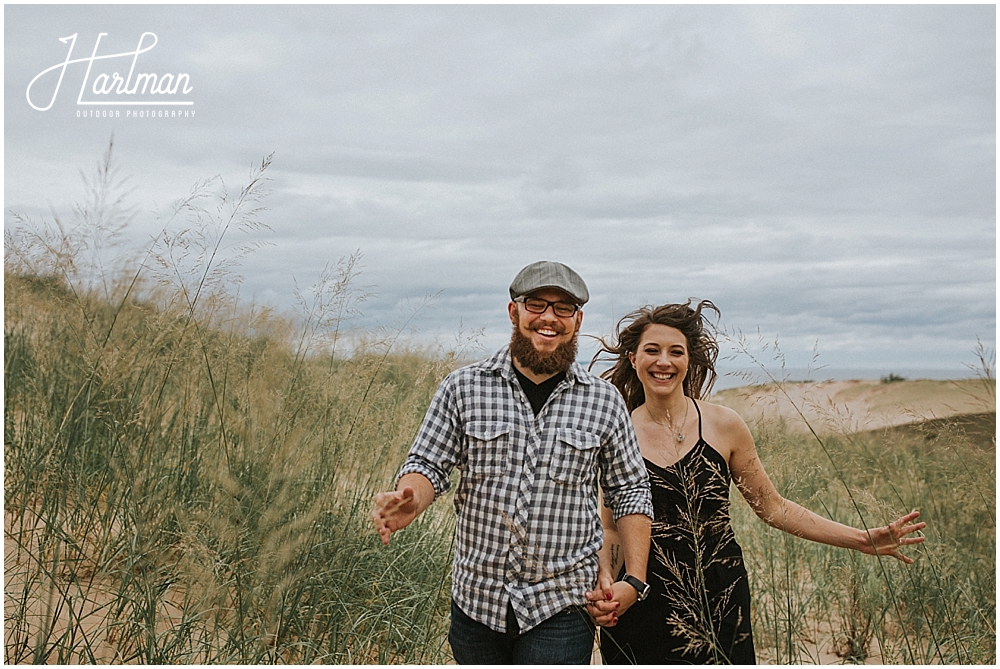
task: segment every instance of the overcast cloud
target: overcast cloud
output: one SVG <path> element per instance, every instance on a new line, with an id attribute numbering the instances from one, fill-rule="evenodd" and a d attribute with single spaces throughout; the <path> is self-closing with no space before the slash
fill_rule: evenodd
<path id="1" fill-rule="evenodd" d="M 182 195 L 198 179 L 220 173 L 234 185 L 266 154 L 275 152 L 263 248 L 244 264 L 244 296 L 290 308 L 294 278 L 309 285 L 328 262 L 360 249 L 364 282 L 375 290 L 362 322 L 390 325 L 426 295 L 441 293 L 418 317 L 419 338 L 449 341 L 459 329 L 485 328 L 487 351 L 507 341 L 506 288 L 521 265 L 545 257 L 577 268 L 592 289 L 583 331 L 604 336 L 619 317 L 639 305 L 708 297 L 720 307 L 724 326 L 778 339 L 792 366 L 805 366 L 817 341 L 821 364 L 843 368 L 964 370 L 978 336 L 993 346 L 996 308 L 996 6 L 530 6 L 7 6 L 5 10 L 5 209 L 41 216 L 81 198 L 77 171 L 96 162 L 114 132 L 118 158 L 137 186 L 135 200 L 150 210 Z M 100 54 L 133 51 L 143 31 L 157 34 L 157 47 L 138 58 L 139 71 L 190 74 L 194 119 L 77 118 L 77 99 L 87 64 L 70 64 L 56 102 L 47 112 L 31 109 L 24 94 L 34 75 L 67 58 L 61 38 L 78 33 L 73 58 L 89 56 L 101 31 Z"/>

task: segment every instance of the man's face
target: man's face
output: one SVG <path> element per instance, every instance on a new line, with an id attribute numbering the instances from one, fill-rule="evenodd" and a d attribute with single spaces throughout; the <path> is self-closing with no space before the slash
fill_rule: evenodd
<path id="1" fill-rule="evenodd" d="M 561 317 L 556 315 L 551 305 L 541 314 L 530 313 L 523 303 L 510 302 L 509 307 L 509 315 L 515 331 L 512 341 L 512 352 L 519 363 L 538 373 L 547 374 L 562 371 L 568 368 L 568 364 L 564 364 L 567 358 L 572 362 L 576 353 L 576 339 L 582 320 L 582 310 L 569 317 Z M 571 298 L 561 291 L 553 289 L 542 289 L 529 295 L 550 302 L 572 302 Z M 553 372 L 548 371 L 554 366 L 560 367 Z M 530 349 L 525 348 L 526 344 L 530 345 Z"/>

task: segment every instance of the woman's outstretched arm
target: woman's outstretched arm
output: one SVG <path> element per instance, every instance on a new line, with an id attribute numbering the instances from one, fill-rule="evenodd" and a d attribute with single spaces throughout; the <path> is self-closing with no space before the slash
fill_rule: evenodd
<path id="1" fill-rule="evenodd" d="M 885 526 L 865 530 L 852 527 L 824 518 L 781 496 L 774 486 L 760 462 L 751 434 L 744 421 L 733 411 L 726 409 L 720 412 L 721 431 L 732 446 L 729 461 L 730 471 L 740 491 L 758 517 L 775 528 L 809 540 L 834 546 L 852 549 L 871 555 L 889 555 L 911 565 L 913 560 L 900 552 L 901 547 L 923 542 L 925 537 L 910 535 L 926 527 L 925 522 L 913 523 L 919 516 L 918 510 L 906 514 Z"/>

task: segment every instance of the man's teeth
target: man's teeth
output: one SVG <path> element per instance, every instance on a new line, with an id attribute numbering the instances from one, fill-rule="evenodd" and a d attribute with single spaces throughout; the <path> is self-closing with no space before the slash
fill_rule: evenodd
<path id="1" fill-rule="evenodd" d="M 537 332 L 543 335 L 550 336 L 554 336 L 557 334 L 554 330 L 548 329 L 538 329 Z"/>

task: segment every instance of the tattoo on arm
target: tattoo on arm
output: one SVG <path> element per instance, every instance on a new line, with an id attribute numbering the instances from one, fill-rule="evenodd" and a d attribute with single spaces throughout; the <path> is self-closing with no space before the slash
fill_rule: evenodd
<path id="1" fill-rule="evenodd" d="M 616 576 L 620 566 L 622 557 L 621 552 L 621 546 L 618 544 L 612 544 L 610 548 L 612 576 Z"/>

